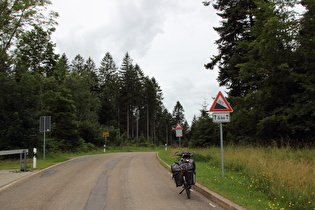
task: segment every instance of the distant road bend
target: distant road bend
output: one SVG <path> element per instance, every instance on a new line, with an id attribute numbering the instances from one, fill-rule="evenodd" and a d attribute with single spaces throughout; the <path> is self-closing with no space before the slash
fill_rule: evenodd
<path id="1" fill-rule="evenodd" d="M 170 174 L 158 161 L 154 152 L 122 153 L 104 154 L 79 157 L 74 159 L 42 171 L 23 180 L 0 191 L 0 209 L 35 209 L 55 210 L 63 209 L 67 210 L 71 209 L 102 210 L 100 209 L 116 210 L 122 209 L 135 210 L 166 209 L 177 210 L 198 209 L 202 210 L 207 209 L 221 209 L 215 204 L 204 197 L 195 191 L 191 192 L 191 199 L 187 199 L 185 194 L 179 194 L 180 188 L 176 188 Z"/>

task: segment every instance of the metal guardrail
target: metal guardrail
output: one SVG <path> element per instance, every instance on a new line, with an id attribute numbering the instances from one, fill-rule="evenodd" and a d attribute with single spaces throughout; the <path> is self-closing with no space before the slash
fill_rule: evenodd
<path id="1" fill-rule="evenodd" d="M 0 151 L 0 156 L 5 155 L 20 154 L 20 171 L 23 171 L 22 168 L 22 156 L 24 153 L 24 170 L 25 172 L 26 170 L 26 157 L 28 153 L 28 149 L 20 149 L 18 150 L 6 150 Z"/>

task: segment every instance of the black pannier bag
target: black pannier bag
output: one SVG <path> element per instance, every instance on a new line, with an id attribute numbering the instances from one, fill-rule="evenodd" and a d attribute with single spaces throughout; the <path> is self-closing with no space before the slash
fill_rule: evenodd
<path id="1" fill-rule="evenodd" d="M 196 168 L 194 160 L 190 159 L 189 160 L 187 170 L 195 170 Z"/>
<path id="2" fill-rule="evenodd" d="M 177 173 L 173 173 L 173 178 L 175 182 L 176 186 L 177 187 L 178 187 L 182 186 L 183 182 L 183 176 L 181 172 L 175 172 Z"/>
<path id="3" fill-rule="evenodd" d="M 177 187 L 182 186 L 183 180 L 183 176 L 181 172 L 181 169 L 179 163 L 173 163 L 171 166 L 171 170 L 173 174 L 173 178 L 175 182 L 176 186 Z"/>
<path id="4" fill-rule="evenodd" d="M 196 181 L 196 176 L 195 171 L 191 170 L 185 172 L 185 176 L 186 180 L 189 185 L 195 185 Z"/>

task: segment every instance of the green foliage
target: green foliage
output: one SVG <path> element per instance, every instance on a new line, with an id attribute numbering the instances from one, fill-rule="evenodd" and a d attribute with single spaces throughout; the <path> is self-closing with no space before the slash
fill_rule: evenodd
<path id="1" fill-rule="evenodd" d="M 170 132 L 170 122 L 169 114 L 162 104 L 162 92 L 155 79 L 146 77 L 138 64 L 134 65 L 130 56 L 127 52 L 119 70 L 109 52 L 106 53 L 99 69 L 91 58 L 85 59 L 79 54 L 69 63 L 65 53 L 61 56 L 54 53 L 55 44 L 51 41 L 51 37 L 57 13 L 47 13 L 43 16 L 42 9 L 51 2 L 43 0 L 34 2 L 20 1 L 6 1 L 0 3 L 1 12 L 0 35 L 0 78 L 1 82 L 0 89 L 1 96 L 0 101 L 0 121 L 3 125 L 0 129 L 0 149 L 8 149 L 42 147 L 42 135 L 38 130 L 39 116 L 51 116 L 52 122 L 52 129 L 47 134 L 47 150 L 52 152 L 61 151 L 73 151 L 88 150 L 96 146 L 103 146 L 102 130 L 106 129 L 110 134 L 107 140 L 107 145 L 116 146 L 130 144 L 140 144 L 148 147 L 153 144 L 160 144 L 165 142 L 166 132 Z"/>
<path id="2" fill-rule="evenodd" d="M 226 86 L 229 91 L 229 100 L 234 110 L 231 117 L 232 121 L 226 127 L 226 135 L 237 144 L 245 144 L 250 142 L 254 144 L 269 145 L 273 142 L 280 145 L 283 138 L 291 139 L 291 144 L 297 146 L 305 144 L 313 144 L 314 128 L 314 110 L 310 107 L 314 102 L 314 62 L 315 58 L 314 49 L 314 1 L 266 1 L 262 0 L 252 1 L 231 1 L 217 0 L 213 7 L 219 11 L 219 15 L 223 20 L 221 26 L 214 28 L 221 36 L 217 41 L 219 52 L 206 67 L 212 69 L 218 64 L 220 85 Z M 293 7 L 300 3 L 305 7 L 305 12 L 300 20 L 296 14 Z"/>

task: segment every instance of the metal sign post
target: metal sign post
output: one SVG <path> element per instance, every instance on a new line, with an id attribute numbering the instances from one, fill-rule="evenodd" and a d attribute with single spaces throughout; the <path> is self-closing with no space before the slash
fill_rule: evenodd
<path id="1" fill-rule="evenodd" d="M 220 137 L 221 157 L 221 161 L 222 173 L 222 177 L 224 177 L 224 156 L 223 137 L 223 127 L 222 123 L 226 122 L 230 122 L 230 112 L 234 112 L 232 108 L 221 92 L 219 92 L 214 101 L 210 109 L 210 112 L 213 112 L 212 117 L 213 122 L 216 123 L 220 123 Z"/>
<path id="2" fill-rule="evenodd" d="M 220 138 L 221 154 L 221 164 L 222 168 L 221 166 L 222 173 L 222 177 L 224 177 L 224 155 L 223 140 L 223 127 L 221 122 L 220 125 Z"/>
<path id="3" fill-rule="evenodd" d="M 45 159 L 46 142 L 46 132 L 50 132 L 51 130 L 51 116 L 41 116 L 40 119 L 40 127 L 39 131 L 44 133 L 44 137 L 43 150 L 43 159 Z"/>

